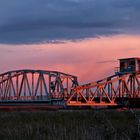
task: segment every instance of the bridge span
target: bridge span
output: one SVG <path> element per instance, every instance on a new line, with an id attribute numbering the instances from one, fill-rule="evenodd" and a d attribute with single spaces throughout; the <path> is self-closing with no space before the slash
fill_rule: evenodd
<path id="1" fill-rule="evenodd" d="M 0 74 L 0 106 L 11 105 L 18 105 L 25 104 L 30 105 L 28 104 L 35 105 L 33 104 L 50 105 L 59 106 L 59 105 L 67 107 L 68 106 L 116 106 L 121 105 L 125 106 L 131 104 L 140 104 L 140 70 L 135 70 L 137 69 L 136 65 L 140 66 L 140 59 L 136 58 L 131 58 L 127 59 L 120 59 L 120 66 L 119 70 L 115 71 L 115 74 L 101 80 L 82 85 L 79 85 L 77 77 L 72 75 L 56 71 L 38 70 L 32 70 L 28 69 L 11 71 L 4 73 Z"/>

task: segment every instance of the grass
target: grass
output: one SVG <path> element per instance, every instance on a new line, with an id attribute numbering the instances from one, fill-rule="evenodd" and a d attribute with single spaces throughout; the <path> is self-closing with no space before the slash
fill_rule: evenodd
<path id="1" fill-rule="evenodd" d="M 140 137 L 137 131 L 137 123 L 138 123 L 133 114 L 129 111 L 124 111 L 120 112 L 113 110 L 82 110 L 80 111 L 76 110 L 72 111 L 68 110 L 69 111 L 29 111 L 0 112 L 0 140 L 121 140 L 125 139 L 140 140 Z M 135 112 L 140 115 L 140 111 Z"/>

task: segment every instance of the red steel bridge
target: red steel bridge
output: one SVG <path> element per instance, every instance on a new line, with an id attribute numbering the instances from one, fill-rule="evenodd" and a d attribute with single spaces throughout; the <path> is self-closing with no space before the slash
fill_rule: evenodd
<path id="1" fill-rule="evenodd" d="M 98 81 L 89 83 L 88 84 L 80 85 L 78 83 L 77 77 L 72 75 L 59 72 L 55 71 L 37 70 L 19 70 L 11 71 L 4 73 L 0 74 L 0 106 L 8 105 L 31 104 L 37 103 L 35 104 L 43 103 L 43 104 L 56 106 L 61 105 L 66 107 L 69 106 L 114 106 L 123 105 L 123 106 L 131 104 L 140 104 L 140 58 L 128 58 L 126 59 L 120 59 L 120 67 L 115 69 L 115 74 L 113 75 Z"/>

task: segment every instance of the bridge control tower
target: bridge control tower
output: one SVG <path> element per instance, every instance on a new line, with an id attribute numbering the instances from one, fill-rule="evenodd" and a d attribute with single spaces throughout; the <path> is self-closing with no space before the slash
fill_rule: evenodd
<path id="1" fill-rule="evenodd" d="M 119 67 L 116 67 L 115 70 L 115 74 L 119 74 L 130 73 L 136 73 L 140 72 L 140 58 L 134 58 L 136 57 L 132 58 L 129 58 L 119 59 Z"/>

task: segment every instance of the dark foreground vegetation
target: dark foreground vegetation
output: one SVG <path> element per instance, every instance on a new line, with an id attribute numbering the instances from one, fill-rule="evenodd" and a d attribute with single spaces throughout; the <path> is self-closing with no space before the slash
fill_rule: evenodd
<path id="1" fill-rule="evenodd" d="M 133 113 L 129 110 L 122 111 L 110 110 L 82 110 L 80 111 L 76 110 L 72 111 L 68 110 L 69 111 L 58 110 L 60 111 L 24 111 L 16 112 L 18 111 L 8 112 L 0 112 L 0 140 L 132 140 L 140 140 L 140 136 L 138 130 L 138 121 Z M 140 111 L 134 110 L 135 114 L 140 115 Z"/>

